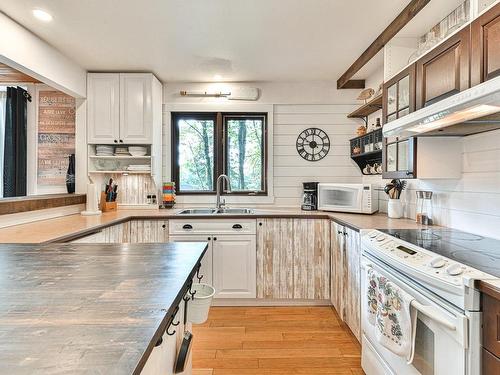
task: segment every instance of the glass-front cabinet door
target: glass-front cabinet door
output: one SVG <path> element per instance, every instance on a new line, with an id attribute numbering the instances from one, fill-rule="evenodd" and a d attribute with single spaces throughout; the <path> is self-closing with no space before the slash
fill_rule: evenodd
<path id="1" fill-rule="evenodd" d="M 411 65 L 391 79 L 384 83 L 383 88 L 383 124 L 387 123 L 407 115 L 415 110 L 415 65 Z"/>
<path id="2" fill-rule="evenodd" d="M 416 150 L 416 138 L 412 137 L 404 139 L 394 138 L 384 138 L 383 157 L 383 178 L 388 178 L 392 179 L 394 178 L 407 179 L 416 178 L 416 158 L 415 154 Z"/>

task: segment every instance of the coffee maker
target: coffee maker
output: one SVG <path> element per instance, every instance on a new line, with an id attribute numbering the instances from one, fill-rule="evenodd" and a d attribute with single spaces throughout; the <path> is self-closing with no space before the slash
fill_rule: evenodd
<path id="1" fill-rule="evenodd" d="M 305 211 L 313 211 L 317 210 L 318 196 L 318 182 L 303 182 L 303 192 L 301 209 Z"/>

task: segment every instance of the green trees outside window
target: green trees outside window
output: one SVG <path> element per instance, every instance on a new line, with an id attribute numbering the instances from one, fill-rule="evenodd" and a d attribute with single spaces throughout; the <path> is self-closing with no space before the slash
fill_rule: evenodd
<path id="1" fill-rule="evenodd" d="M 179 194 L 210 194 L 215 192 L 215 180 L 221 174 L 227 174 L 231 182 L 232 194 L 266 195 L 266 114 L 246 113 L 172 113 L 172 168 L 173 176 Z"/>

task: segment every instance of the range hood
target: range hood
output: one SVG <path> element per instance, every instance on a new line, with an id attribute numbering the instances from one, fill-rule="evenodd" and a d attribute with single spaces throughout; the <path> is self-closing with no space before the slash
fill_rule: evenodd
<path id="1" fill-rule="evenodd" d="M 384 137 L 437 136 L 464 136 L 492 130 L 500 129 L 500 76 L 490 80 L 437 102 L 384 125 L 383 131 Z"/>

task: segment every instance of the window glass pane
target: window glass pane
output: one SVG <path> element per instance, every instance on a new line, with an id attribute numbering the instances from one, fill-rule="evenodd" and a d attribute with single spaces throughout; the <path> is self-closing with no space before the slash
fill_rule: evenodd
<path id="1" fill-rule="evenodd" d="M 231 184 L 232 191 L 259 191 L 263 190 L 262 172 L 263 164 L 263 139 L 264 119 L 261 117 L 250 117 L 246 118 L 226 118 L 226 128 L 227 134 L 226 138 L 227 152 L 226 150 L 227 164 L 226 168 Z"/>
<path id="2" fill-rule="evenodd" d="M 399 111 L 398 114 L 398 118 L 400 118 L 405 116 L 409 114 L 410 113 L 409 111 L 409 107 L 408 107 L 404 109 Z"/>
<path id="3" fill-rule="evenodd" d="M 389 172 L 396 171 L 396 161 L 397 157 L 396 153 L 397 149 L 397 145 L 396 143 L 392 143 L 392 144 L 387 145 L 387 161 L 386 170 Z"/>
<path id="4" fill-rule="evenodd" d="M 396 112 L 397 108 L 397 102 L 396 98 L 397 92 L 397 85 L 395 84 L 388 88 L 387 101 L 387 113 L 391 113 Z"/>
<path id="5" fill-rule="evenodd" d="M 182 118 L 177 121 L 178 137 L 178 150 L 179 178 L 179 191 L 213 191 L 214 158 L 214 135 L 215 123 L 213 119 L 196 119 Z"/>
<path id="6" fill-rule="evenodd" d="M 401 110 L 401 109 L 409 106 L 410 100 L 410 93 L 409 82 L 410 84 L 409 76 L 406 76 L 399 81 L 398 103 L 398 109 Z"/>
<path id="7" fill-rule="evenodd" d="M 397 169 L 399 171 L 403 171 L 408 169 L 408 140 L 400 142 L 399 141 L 398 148 Z"/>

